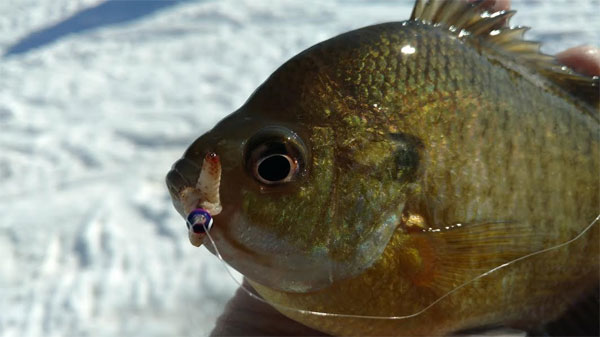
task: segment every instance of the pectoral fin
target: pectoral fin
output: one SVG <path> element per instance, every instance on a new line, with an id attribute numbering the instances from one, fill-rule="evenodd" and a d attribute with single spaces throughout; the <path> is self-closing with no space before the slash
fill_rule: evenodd
<path id="1" fill-rule="evenodd" d="M 428 228 L 413 234 L 415 245 L 424 261 L 420 272 L 415 274 L 415 283 L 436 289 L 442 293 L 447 292 L 459 286 L 494 270 L 504 268 L 517 259 L 545 248 L 557 240 L 548 233 L 539 233 L 525 223 L 513 221 L 496 221 L 470 224 L 458 223 L 438 228 Z"/>

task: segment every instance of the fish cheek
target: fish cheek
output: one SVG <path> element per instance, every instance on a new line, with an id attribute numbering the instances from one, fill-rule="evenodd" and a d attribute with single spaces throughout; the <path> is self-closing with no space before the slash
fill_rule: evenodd
<path id="1" fill-rule="evenodd" d="M 335 218 L 331 226 L 329 249 L 332 262 L 340 269 L 338 274 L 356 275 L 372 264 L 382 253 L 399 222 L 404 203 L 406 186 L 408 185 L 408 166 L 416 161 L 412 157 L 410 162 L 401 156 L 408 157 L 406 146 L 400 150 L 397 141 L 370 129 L 357 127 L 353 128 L 347 126 L 336 128 L 339 146 L 336 152 L 334 168 L 335 188 L 331 193 L 330 205 L 334 210 Z"/>
<path id="2" fill-rule="evenodd" d="M 245 215 L 251 224 L 271 233 L 281 240 L 281 245 L 290 245 L 301 254 L 311 255 L 316 252 L 326 251 L 329 238 L 329 227 L 334 217 L 330 203 L 330 194 L 333 182 L 334 148 L 332 139 L 333 131 L 328 128 L 315 127 L 310 137 L 311 155 L 307 163 L 306 171 L 301 174 L 298 180 L 284 184 L 288 186 L 258 186 L 244 191 L 242 208 Z"/>
<path id="3" fill-rule="evenodd" d="M 363 149 L 374 156 L 354 157 L 358 152 L 342 148 L 335 139 L 333 128 L 323 127 L 313 127 L 308 143 L 311 149 L 305 176 L 287 186 L 262 189 L 259 187 L 243 191 L 242 210 L 249 224 L 269 233 L 275 237 L 264 250 L 286 252 L 290 259 L 303 259 L 314 264 L 314 269 L 324 274 L 329 273 L 329 281 L 341 280 L 361 273 L 379 258 L 399 223 L 403 206 L 405 180 L 395 173 L 398 161 L 393 150 L 396 146 L 394 142 L 376 143 Z M 275 241 L 280 248 L 271 246 Z"/>

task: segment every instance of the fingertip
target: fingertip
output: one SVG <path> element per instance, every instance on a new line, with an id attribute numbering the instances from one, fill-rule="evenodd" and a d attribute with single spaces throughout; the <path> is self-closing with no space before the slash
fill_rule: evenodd
<path id="1" fill-rule="evenodd" d="M 237 290 L 234 296 L 227 304 L 224 311 L 219 317 L 214 328 L 209 336 L 215 337 L 232 336 L 328 336 L 323 333 L 303 325 L 285 316 L 269 305 L 252 297 L 245 289 L 258 296 L 248 281 L 244 279 L 242 287 Z"/>
<path id="2" fill-rule="evenodd" d="M 559 62 L 567 66 L 575 71 L 588 76 L 600 76 L 600 49 L 589 45 L 585 45 L 568 49 L 557 54 L 556 57 Z"/>
<path id="3" fill-rule="evenodd" d="M 492 5 L 490 9 L 494 11 L 510 10 L 510 0 L 496 0 L 494 4 Z"/>

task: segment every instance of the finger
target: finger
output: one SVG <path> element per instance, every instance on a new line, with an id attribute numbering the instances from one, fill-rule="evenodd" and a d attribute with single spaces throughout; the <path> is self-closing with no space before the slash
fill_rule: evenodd
<path id="1" fill-rule="evenodd" d="M 590 46 L 581 46 L 577 47 L 571 48 L 557 54 L 556 57 L 559 62 L 580 73 L 591 76 L 600 76 L 600 49 Z"/>
<path id="2" fill-rule="evenodd" d="M 277 311 L 271 306 L 252 297 L 241 288 L 237 290 L 234 296 L 227 304 L 224 312 L 218 319 L 215 327 L 211 333 L 211 336 L 327 336 L 322 333 L 307 327 L 286 317 Z M 253 289 L 245 279 L 243 285 L 247 289 Z"/>
<path id="3" fill-rule="evenodd" d="M 489 10 L 493 12 L 505 10 L 509 10 L 510 8 L 510 0 L 495 0 L 497 1 L 491 0 L 487 1 L 492 3 L 488 6 Z"/>

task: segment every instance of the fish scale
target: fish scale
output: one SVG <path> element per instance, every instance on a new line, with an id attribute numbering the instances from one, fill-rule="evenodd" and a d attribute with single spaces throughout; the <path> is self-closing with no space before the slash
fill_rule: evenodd
<path id="1" fill-rule="evenodd" d="M 403 86 L 386 92 L 384 101 L 377 93 L 362 98 L 368 105 L 383 101 L 386 120 L 382 126 L 370 110 L 363 111 L 376 129 L 394 124 L 397 129 L 406 130 L 421 139 L 432 152 L 428 154 L 422 188 L 430 209 L 415 209 L 417 213 L 432 214 L 427 225 L 440 229 L 460 221 L 468 224 L 489 221 L 511 221 L 526 222 L 530 231 L 537 233 L 538 242 L 530 242 L 531 247 L 547 247 L 567 240 L 590 223 L 598 204 L 598 179 L 594 172 L 599 172 L 597 125 L 590 117 L 577 111 L 576 107 L 558 93 L 540 91 L 537 86 L 465 46 L 444 49 L 440 52 L 440 46 L 453 46 L 450 37 L 433 29 L 416 26 L 425 44 L 414 43 L 421 55 L 400 60 L 395 78 L 404 78 Z M 541 262 L 535 258 L 514 268 L 504 275 L 471 287 L 469 295 L 459 293 L 446 304 L 457 312 L 445 323 L 458 325 L 497 319 L 497 313 L 474 314 L 472 307 L 496 306 L 519 313 L 533 308 L 542 300 L 558 307 L 564 307 L 563 300 L 547 300 L 548 289 L 531 296 L 531 290 L 542 284 L 554 287 L 567 284 L 574 280 L 560 280 L 545 276 L 523 277 L 531 268 L 545 270 L 541 265 L 563 262 L 562 266 L 574 264 L 573 272 L 580 277 L 586 263 L 576 263 L 593 257 L 597 246 L 590 245 L 585 253 L 581 246 L 598 238 L 597 229 L 571 248 L 578 253 L 551 253 Z M 401 27 L 386 26 L 386 30 L 369 45 L 377 45 L 380 40 L 410 44 L 415 32 L 399 32 Z M 346 322 L 324 330 L 344 334 L 351 333 L 361 320 L 337 320 Z M 379 321 L 363 332 L 379 334 L 397 328 L 397 322 Z M 475 270 L 494 267 L 474 253 L 466 266 Z M 499 303 L 492 293 L 507 286 L 511 288 L 509 300 Z M 429 92 L 428 86 L 444 87 L 445 83 L 453 84 L 456 90 L 447 93 Z M 297 314 L 285 311 L 288 315 L 322 328 L 325 323 L 316 318 L 298 318 Z M 318 308 L 297 299 L 286 298 L 282 303 L 293 303 L 300 308 Z M 582 151 L 575 145 L 583 139 L 591 141 L 591 151 Z M 335 303 L 337 308 L 327 308 L 329 312 L 341 312 L 355 305 Z M 434 310 L 415 321 L 440 319 Z M 355 83 L 346 86 L 350 93 L 370 84 Z M 545 132 L 543 125 L 559 125 L 559 133 Z M 413 94 L 417 99 L 408 105 L 403 96 L 404 92 Z M 359 78 L 366 78 L 374 69 L 364 67 Z M 283 296 L 275 295 L 259 287 L 267 297 L 281 300 Z M 538 309 L 536 315 L 548 319 L 549 311 Z M 532 297 L 531 303 L 525 306 L 517 299 Z M 388 302 L 377 304 L 387 308 L 402 305 Z M 573 176 L 588 182 L 588 186 L 576 184 Z M 408 328 L 414 324 L 403 322 L 408 331 L 432 331 Z M 442 72 L 443 76 L 423 76 L 425 68 L 431 75 Z M 333 44 L 324 47 L 338 50 L 344 48 Z M 445 261 L 445 268 L 453 269 L 452 261 Z M 540 161 L 534 154 L 542 152 L 546 155 Z M 472 298 L 468 304 L 462 301 L 464 297 Z M 361 61 L 376 65 L 376 60 Z M 566 179 L 573 181 L 573 185 L 563 183 Z M 575 136 L 565 139 L 566 132 Z M 569 223 L 572 229 L 566 230 L 565 223 Z M 466 198 L 471 199 L 470 203 L 461 202 Z M 517 320 L 520 314 L 515 314 L 512 319 Z M 525 181 L 535 188 L 524 186 Z M 460 315 L 470 318 L 461 321 Z M 327 56 L 328 51 L 317 51 Z M 507 236 L 512 229 L 507 225 Z M 559 214 L 548 210 L 560 210 Z"/>
<path id="2" fill-rule="evenodd" d="M 463 329 L 493 325 L 536 328 L 567 310 L 570 300 L 586 294 L 598 281 L 598 226 L 594 221 L 600 211 L 600 128 L 596 112 L 598 79 L 581 76 L 556 64 L 552 58 L 537 51 L 537 44 L 522 39 L 523 29 L 500 28 L 512 13 L 482 14 L 481 4 L 418 1 L 411 21 L 376 25 L 349 32 L 311 47 L 279 67 L 242 107 L 192 144 L 181 162 L 194 161 L 207 152 L 218 154 L 223 163 L 220 189 L 223 208 L 210 232 L 224 260 L 246 276 L 260 295 L 289 317 L 326 333 L 344 335 L 441 335 Z M 197 178 L 171 179 L 187 169 L 177 164 L 166 179 L 176 207 L 184 203 L 181 182 Z M 261 175 L 262 169 L 275 171 L 290 180 L 272 181 Z M 267 166 L 271 157 L 284 158 L 287 164 Z"/>

